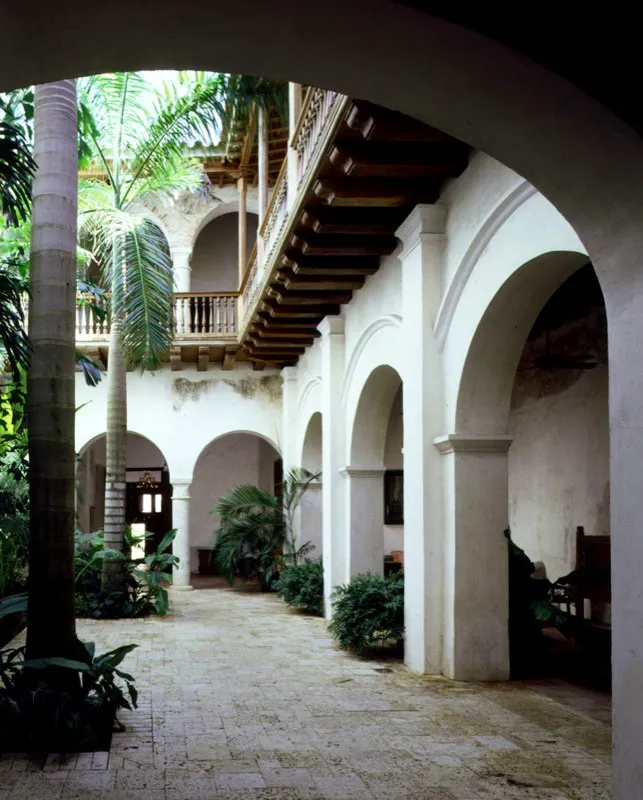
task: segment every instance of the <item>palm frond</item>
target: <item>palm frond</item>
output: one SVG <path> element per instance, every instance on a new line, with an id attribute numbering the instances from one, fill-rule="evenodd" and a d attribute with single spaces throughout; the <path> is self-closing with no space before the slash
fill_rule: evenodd
<path id="1" fill-rule="evenodd" d="M 126 208 L 131 208 L 134 204 L 143 203 L 152 195 L 161 200 L 172 200 L 183 191 L 190 191 L 196 189 L 202 182 L 203 171 L 200 163 L 195 159 L 191 159 L 182 154 L 174 154 L 170 153 L 165 161 L 160 162 L 157 168 L 153 173 L 143 176 L 134 184 L 128 185 Z"/>
<path id="2" fill-rule="evenodd" d="M 0 124 L 0 208 L 12 224 L 17 224 L 29 215 L 31 204 L 31 191 L 32 181 L 35 170 L 35 164 L 22 133 L 16 125 L 4 119 Z"/>
<path id="3" fill-rule="evenodd" d="M 242 515 L 246 515 L 258 509 L 269 510 L 277 510 L 278 501 L 275 496 L 251 484 L 237 487 L 222 497 L 212 513 L 225 518 L 234 518 Z"/>
<path id="4" fill-rule="evenodd" d="M 25 323 L 22 299 L 27 293 L 27 282 L 8 268 L 0 264 L 0 339 L 12 372 L 17 380 L 20 369 L 28 366 L 29 357 L 31 346 L 25 331 Z"/>
<path id="5" fill-rule="evenodd" d="M 187 142 L 197 137 L 206 143 L 213 141 L 213 137 L 219 132 L 225 109 L 223 102 L 221 76 L 213 74 L 204 74 L 190 83 L 166 84 L 157 91 L 151 116 L 148 122 L 145 135 L 132 150 L 132 159 L 129 169 L 131 177 L 123 192 L 123 201 L 127 202 L 138 182 L 155 173 L 169 157 L 184 155 Z"/>
<path id="6" fill-rule="evenodd" d="M 172 261 L 166 239 L 160 228 L 148 217 L 133 219 L 128 231 L 116 239 L 120 246 L 123 270 L 112 267 L 112 291 L 114 297 L 122 296 L 123 345 L 127 360 L 132 365 L 144 370 L 157 370 L 172 341 L 172 298 L 173 280 Z M 114 313 L 118 312 L 114 304 Z"/>

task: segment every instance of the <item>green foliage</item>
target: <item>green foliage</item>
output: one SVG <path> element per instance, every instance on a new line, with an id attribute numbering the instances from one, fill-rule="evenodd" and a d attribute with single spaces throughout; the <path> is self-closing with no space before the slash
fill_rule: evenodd
<path id="1" fill-rule="evenodd" d="M 219 503 L 211 513 L 220 516 L 220 524 L 213 543 L 212 560 L 218 572 L 230 582 L 237 576 L 247 579 L 254 575 L 258 577 L 262 590 L 270 590 L 284 564 L 295 564 L 314 548 L 308 542 L 298 547 L 291 527 L 294 513 L 310 483 L 318 477 L 304 470 L 290 470 L 285 480 L 282 499 L 253 485 L 244 485 L 236 488 L 220 499 Z"/>
<path id="2" fill-rule="evenodd" d="M 177 534 L 174 529 L 166 534 L 154 552 L 141 559 L 133 560 L 123 553 L 105 548 L 102 531 L 87 535 L 77 532 L 75 538 L 76 604 L 78 615 L 99 618 L 127 618 L 144 616 L 154 611 L 160 616 L 165 616 L 169 609 L 169 596 L 164 584 L 172 584 L 170 569 L 178 564 L 179 558 L 167 552 Z M 125 573 L 124 590 L 120 592 L 104 592 L 101 587 L 102 563 L 104 559 L 114 559 L 123 561 Z M 128 534 L 128 545 L 133 544 L 131 534 Z M 144 538 L 150 538 L 152 534 L 146 533 Z"/>
<path id="3" fill-rule="evenodd" d="M 29 493 L 28 478 L 28 447 L 26 430 L 24 426 L 25 418 L 26 386 L 24 373 L 20 373 L 17 380 L 9 383 L 0 395 L 0 597 L 17 590 L 25 584 L 28 558 Z"/>
<path id="4" fill-rule="evenodd" d="M 323 567 L 321 558 L 303 563 L 285 566 L 274 586 L 278 596 L 282 597 L 288 605 L 314 615 L 323 616 L 324 612 L 323 579 Z"/>
<path id="5" fill-rule="evenodd" d="M 35 166 L 30 150 L 27 131 L 19 122 L 16 113 L 18 104 L 12 103 L 12 96 L 0 97 L 0 212 L 14 225 L 29 215 L 31 203 L 31 187 Z"/>
<path id="6" fill-rule="evenodd" d="M 110 728 L 116 712 L 122 708 L 133 709 L 138 704 L 134 677 L 120 668 L 122 661 L 137 645 L 133 644 L 124 645 L 99 656 L 95 656 L 95 645 L 85 642 L 87 657 L 85 661 L 75 661 L 58 657 L 24 660 L 24 647 L 0 650 L 0 745 L 41 752 L 78 750 L 92 746 L 103 728 L 103 736 L 109 738 Z M 49 680 L 53 675 L 62 671 L 80 674 L 80 681 L 68 683 L 78 687 L 75 691 L 62 691 Z"/>
<path id="7" fill-rule="evenodd" d="M 368 572 L 354 576 L 347 585 L 336 587 L 331 598 L 333 606 L 333 617 L 329 625 L 329 630 L 341 647 L 360 653 L 367 647 L 380 646 L 393 641 L 398 645 L 402 644 L 404 637 L 404 578 L 403 573 L 392 574 L 385 578 Z"/>

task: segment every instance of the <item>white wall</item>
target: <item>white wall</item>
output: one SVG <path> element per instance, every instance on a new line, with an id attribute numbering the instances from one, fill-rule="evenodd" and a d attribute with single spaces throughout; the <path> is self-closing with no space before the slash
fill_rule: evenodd
<path id="1" fill-rule="evenodd" d="M 608 368 L 604 365 L 582 373 L 568 386 L 560 385 L 554 372 L 551 386 L 523 386 L 520 394 L 514 389 L 514 402 L 510 418 L 510 432 L 514 438 L 509 451 L 509 487 L 510 521 L 513 537 L 533 561 L 543 561 L 551 581 L 575 568 L 576 525 L 584 525 L 587 534 L 609 534 L 609 434 L 608 411 Z"/>
<path id="2" fill-rule="evenodd" d="M 239 284 L 238 251 L 238 213 L 230 213 L 216 218 L 207 224 L 199 234 L 194 246 L 191 259 L 191 291 L 195 292 L 216 290 L 223 291 L 237 291 Z M 249 257 L 256 238 L 258 216 L 247 212 L 247 253 Z"/>
<path id="3" fill-rule="evenodd" d="M 272 475 L 272 467 L 279 454 L 258 436 L 241 433 L 235 433 L 223 437 L 209 444 L 201 454 L 197 462 L 190 491 L 190 533 L 191 569 L 195 572 L 198 568 L 197 547 L 210 547 L 218 519 L 210 513 L 223 495 L 240 485 L 247 484 L 257 485 L 269 491 L 273 490 Z"/>
<path id="4" fill-rule="evenodd" d="M 213 368 L 203 373 L 188 365 L 184 365 L 184 370 L 175 372 L 167 367 L 154 374 L 131 372 L 127 374 L 128 408 L 128 430 L 146 437 L 157 445 L 167 460 L 171 479 L 190 479 L 197 460 L 206 443 L 228 433 L 243 431 L 258 434 L 279 448 L 281 436 L 281 377 L 278 371 L 269 369 L 255 373 L 250 366 L 238 365 L 231 372 Z M 106 431 L 106 379 L 96 387 L 88 387 L 79 373 L 76 382 L 76 406 L 89 403 L 76 414 L 76 451 L 80 450 L 89 441 Z"/>

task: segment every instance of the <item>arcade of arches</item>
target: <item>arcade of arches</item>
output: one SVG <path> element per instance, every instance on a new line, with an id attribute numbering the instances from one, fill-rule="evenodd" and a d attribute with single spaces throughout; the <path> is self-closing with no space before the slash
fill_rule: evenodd
<path id="1" fill-rule="evenodd" d="M 407 609 L 411 665 L 418 669 L 432 668 L 463 677 L 504 674 L 507 661 L 504 620 L 506 587 L 488 579 L 488 567 L 502 560 L 502 543 L 493 538 L 511 519 L 519 542 L 518 476 L 532 472 L 524 441 L 529 427 L 560 423 L 557 400 L 579 398 L 587 422 L 598 419 L 600 364 L 563 390 L 559 377 L 549 397 L 521 399 L 523 375 L 534 372 L 521 359 L 534 320 L 557 288 L 591 257 L 605 295 L 609 334 L 609 421 L 595 441 L 590 436 L 593 482 L 582 503 L 595 499 L 594 519 L 605 521 L 608 505 L 606 474 L 610 473 L 614 604 L 615 784 L 618 798 L 639 798 L 641 793 L 643 619 L 639 578 L 643 565 L 643 539 L 638 535 L 643 508 L 639 477 L 643 434 L 643 373 L 638 369 L 643 299 L 640 276 L 643 146 L 633 129 L 578 88 L 494 40 L 404 6 L 419 5 L 376 1 L 365 15 L 362 2 L 331 2 L 312 24 L 307 6 L 286 0 L 278 26 L 265 4 L 197 4 L 188 15 L 173 0 L 162 0 L 154 17 L 118 2 L 80 14 L 74 2 L 53 12 L 37 5 L 33 13 L 47 22 L 33 27 L 21 12 L 7 9 L 7 45 L 0 57 L 0 84 L 5 88 L 115 67 L 112 42 L 119 41 L 118 67 L 175 65 L 272 75 L 335 88 L 413 114 L 489 153 L 523 175 L 565 215 L 576 235 L 552 207 L 549 220 L 533 219 L 512 237 L 506 234 L 525 204 L 500 207 L 510 197 L 509 181 L 478 162 L 479 186 L 472 179 L 476 163 L 440 199 L 449 209 L 446 226 L 429 224 L 415 253 L 406 242 L 397 262 L 404 262 L 404 281 L 391 278 L 393 292 L 382 284 L 396 271 L 386 265 L 337 320 L 326 320 L 322 339 L 285 381 L 283 403 L 275 397 L 274 387 L 259 386 L 251 398 L 235 376 L 200 387 L 194 375 L 179 389 L 164 375 L 157 376 L 172 428 L 159 428 L 159 412 L 134 427 L 155 440 L 160 435 L 167 459 L 176 461 L 180 478 L 188 481 L 201 448 L 187 441 L 184 453 L 172 452 L 171 431 L 182 437 L 194 411 L 200 444 L 233 429 L 258 432 L 279 446 L 287 463 L 297 463 L 309 415 L 321 413 L 323 475 L 321 493 L 323 552 L 331 585 L 343 576 L 346 478 L 340 470 L 349 464 L 344 411 L 372 343 L 380 353 L 377 327 L 402 340 L 394 361 L 380 360 L 396 369 L 404 381 L 404 546 L 407 580 L 414 584 L 413 607 Z M 574 66 L 572 78 L 616 110 L 635 125 L 635 94 L 621 88 L 637 74 L 621 60 L 602 59 L 600 80 L 592 76 L 579 48 L 591 56 L 574 24 L 565 28 L 579 58 L 569 57 L 567 42 L 558 41 L 559 58 L 546 62 L 554 71 L 561 62 Z M 556 577 L 580 513 L 570 507 L 579 492 L 562 495 L 558 507 L 569 509 L 561 546 L 544 545 L 543 534 L 528 534 L 544 551 L 529 550 Z M 222 423 L 196 410 L 201 403 L 218 409 L 222 398 L 238 401 L 250 420 L 243 425 L 224 407 Z M 612 37 L 617 13 L 609 12 L 582 30 Z M 545 473 L 582 477 L 588 462 L 565 467 L 553 456 Z M 597 466 L 606 428 L 610 430 L 610 466 Z M 99 424 L 80 423 L 79 447 L 99 432 Z M 441 239 L 440 267 L 436 267 L 426 237 Z M 500 24 L 490 8 L 489 25 L 472 25 L 492 34 Z M 474 663 L 483 646 L 476 629 L 492 644 L 478 665 Z M 523 36 L 497 38 L 520 49 Z M 580 396 L 596 391 L 594 407 Z M 130 18 L 129 33 L 121 30 L 123 16 Z M 276 421 L 282 407 L 289 428 Z M 85 37 L 87 24 L 94 30 L 90 45 Z M 513 455 L 512 437 L 524 455 Z M 525 50 L 537 58 L 542 46 Z M 582 435 L 577 424 L 563 430 Z M 236 24 L 241 13 L 251 27 Z M 132 32 L 146 29 L 144 41 Z M 539 482 L 540 497 L 550 491 Z"/>

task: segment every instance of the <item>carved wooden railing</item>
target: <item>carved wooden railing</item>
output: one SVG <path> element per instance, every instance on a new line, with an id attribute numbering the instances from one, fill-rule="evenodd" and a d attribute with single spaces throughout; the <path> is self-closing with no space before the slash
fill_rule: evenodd
<path id="1" fill-rule="evenodd" d="M 327 149 L 347 107 L 348 98 L 335 92 L 310 87 L 307 92 L 302 105 L 301 113 L 290 143 L 289 153 L 282 166 L 263 222 L 258 232 L 257 244 L 248 261 L 244 279 L 240 288 L 241 302 L 239 333 L 243 333 L 255 309 L 256 304 L 270 280 L 275 269 L 276 259 L 284 245 L 292 218 L 298 218 L 310 180 Z M 289 204 L 289 179 L 288 158 L 295 159 L 294 174 L 296 197 L 294 203 Z"/>
<path id="2" fill-rule="evenodd" d="M 237 328 L 237 302 L 238 292 L 189 292 L 187 293 L 174 293 L 173 298 L 175 334 L 178 339 L 187 337 L 200 338 L 204 336 L 214 336 L 219 337 L 232 336 L 236 338 Z"/>
<path id="3" fill-rule="evenodd" d="M 272 255 L 276 241 L 281 233 L 288 217 L 288 209 L 287 205 L 288 197 L 287 164 L 287 159 L 284 160 L 274 187 L 270 202 L 267 208 L 264 220 L 258 231 L 258 235 L 261 239 L 263 244 L 263 262 L 268 263 Z"/>
<path id="4" fill-rule="evenodd" d="M 296 165 L 297 187 L 301 186 L 313 158 L 314 153 L 336 101 L 341 96 L 337 92 L 311 87 L 307 91 L 302 106 L 300 117 L 291 141 L 291 145 L 296 155 Z"/>
<path id="5" fill-rule="evenodd" d="M 189 292 L 173 294 L 173 317 L 176 340 L 211 338 L 232 338 L 236 340 L 238 328 L 237 301 L 238 292 Z M 91 295 L 78 295 L 82 303 L 76 308 L 76 340 L 80 342 L 107 340 L 109 336 L 110 326 L 108 317 L 101 320 L 86 301 L 96 302 Z"/>

